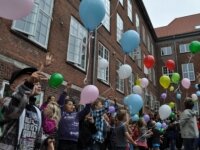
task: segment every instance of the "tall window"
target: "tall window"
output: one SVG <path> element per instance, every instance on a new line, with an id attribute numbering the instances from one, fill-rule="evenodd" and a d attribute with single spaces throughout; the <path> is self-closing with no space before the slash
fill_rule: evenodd
<path id="1" fill-rule="evenodd" d="M 119 78 L 118 72 L 116 70 L 116 75 L 117 73 L 116 78 L 116 89 L 121 92 L 124 93 L 124 80 Z M 116 64 L 117 66 L 117 70 L 119 70 L 119 67 L 123 64 L 121 62 L 117 60 Z"/>
<path id="2" fill-rule="evenodd" d="M 117 40 L 119 43 L 119 39 L 120 40 L 123 33 L 123 29 L 124 31 L 123 26 L 123 21 L 117 12 Z"/>
<path id="3" fill-rule="evenodd" d="M 187 78 L 191 80 L 189 81 L 195 81 L 195 76 L 194 67 L 193 63 L 189 63 L 187 64 L 182 64 L 182 74 L 183 78 Z"/>
<path id="4" fill-rule="evenodd" d="M 34 2 L 34 6 L 31 13 L 27 16 L 21 19 L 22 20 L 17 20 L 13 21 L 12 28 L 14 30 L 24 33 L 27 37 L 29 39 L 35 43 L 45 48 L 47 48 L 48 44 L 48 40 L 49 36 L 50 26 L 52 15 L 53 6 L 54 0 L 35 0 Z"/>
<path id="5" fill-rule="evenodd" d="M 135 55 L 136 59 L 136 62 L 137 64 L 141 69 L 142 65 L 142 58 L 141 47 L 140 46 L 135 50 L 137 51 L 137 55 Z"/>
<path id="6" fill-rule="evenodd" d="M 145 45 L 146 43 L 146 31 L 144 25 L 142 25 L 142 39 L 144 43 Z"/>
<path id="7" fill-rule="evenodd" d="M 151 37 L 147 36 L 147 48 L 150 53 L 151 51 L 151 45 L 150 38 Z"/>
<path id="8" fill-rule="evenodd" d="M 123 0 L 119 0 L 120 3 L 123 7 Z"/>
<path id="9" fill-rule="evenodd" d="M 110 0 L 104 0 L 105 2 L 106 13 L 104 18 L 102 22 L 102 23 L 107 30 L 110 31 Z"/>
<path id="10" fill-rule="evenodd" d="M 155 73 L 155 69 L 151 69 L 153 70 L 152 73 L 153 79 L 153 83 L 156 87 L 156 78 Z"/>
<path id="11" fill-rule="evenodd" d="M 183 53 L 190 52 L 189 47 L 189 43 L 185 44 L 181 44 L 179 45 L 180 53 Z"/>
<path id="12" fill-rule="evenodd" d="M 86 68 L 86 64 L 87 46 L 88 33 L 87 30 L 73 17 L 71 17 L 70 28 L 69 39 L 68 46 L 67 57 L 67 61 L 70 62 L 75 63 L 73 64 L 83 70 L 87 69 Z"/>
<path id="13" fill-rule="evenodd" d="M 136 30 L 140 36 L 140 22 L 138 14 L 136 12 L 135 16 L 136 26 Z"/>
<path id="14" fill-rule="evenodd" d="M 133 21 L 132 10 L 132 4 L 131 0 L 127 0 L 128 6 L 127 10 L 128 12 L 128 16 L 131 21 Z"/>
<path id="15" fill-rule="evenodd" d="M 154 57 L 154 46 L 151 42 L 151 53 Z"/>
<path id="16" fill-rule="evenodd" d="M 161 56 L 170 55 L 172 54 L 172 50 L 171 46 L 167 46 L 169 47 L 162 47 L 161 50 Z"/>
<path id="17" fill-rule="evenodd" d="M 12 91 L 11 90 L 9 84 L 9 82 L 5 80 L 2 82 L 2 88 L 0 90 L 0 98 L 2 98 L 6 97 L 11 96 Z"/>
<path id="18" fill-rule="evenodd" d="M 129 78 L 128 83 L 129 87 L 128 85 L 128 92 L 129 94 L 133 93 L 133 92 L 132 88 L 133 90 L 134 79 L 135 77 L 133 73 L 132 74 Z"/>
<path id="19" fill-rule="evenodd" d="M 169 70 L 166 66 L 163 66 L 162 69 L 162 74 L 165 75 L 171 76 L 173 72 L 174 71 Z"/>
<path id="20" fill-rule="evenodd" d="M 100 69 L 98 66 L 98 78 L 102 80 L 103 82 L 108 83 L 109 83 L 109 66 L 105 69 Z M 102 44 L 99 42 L 98 45 L 99 56 L 98 54 L 100 60 L 100 58 L 102 58 L 106 59 L 109 63 L 109 52 L 107 48 Z"/>

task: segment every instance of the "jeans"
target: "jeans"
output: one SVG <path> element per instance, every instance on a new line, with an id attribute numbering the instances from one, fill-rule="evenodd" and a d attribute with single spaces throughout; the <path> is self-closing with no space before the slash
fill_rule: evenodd
<path id="1" fill-rule="evenodd" d="M 195 142 L 195 138 L 184 138 L 183 140 L 184 150 L 195 150 L 195 146 L 194 148 Z"/>

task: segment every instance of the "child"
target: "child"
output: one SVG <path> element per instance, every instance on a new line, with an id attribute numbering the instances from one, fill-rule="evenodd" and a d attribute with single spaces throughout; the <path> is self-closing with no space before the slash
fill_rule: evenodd
<path id="1" fill-rule="evenodd" d="M 154 121 L 152 121 L 152 127 L 153 125 L 152 133 L 153 131 L 152 140 L 152 144 L 153 150 L 159 150 L 160 144 L 161 139 L 160 138 L 161 134 L 159 128 L 158 128 L 155 126 L 156 122 Z"/>
<path id="2" fill-rule="evenodd" d="M 57 101 L 56 100 L 54 96 L 48 96 L 47 101 L 46 101 L 41 105 L 40 110 L 43 111 L 45 111 L 43 110 L 47 107 L 48 103 L 53 102 Z"/>

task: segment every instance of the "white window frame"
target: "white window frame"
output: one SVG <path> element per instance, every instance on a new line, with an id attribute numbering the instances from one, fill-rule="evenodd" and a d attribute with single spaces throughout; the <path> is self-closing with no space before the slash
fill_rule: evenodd
<path id="1" fill-rule="evenodd" d="M 195 75 L 194 64 L 192 63 L 188 63 L 180 65 L 182 66 L 182 76 L 183 78 L 187 78 L 191 80 L 189 81 L 195 81 Z"/>
<path id="2" fill-rule="evenodd" d="M 17 31 L 24 33 L 27 37 L 28 39 L 46 49 L 47 49 L 48 45 L 48 41 L 49 37 L 50 28 L 52 17 L 53 8 L 54 4 L 54 0 L 51 0 L 51 3 L 49 4 L 45 3 L 46 5 L 44 6 L 50 6 L 48 10 L 50 11 L 48 12 L 44 10 L 46 9 L 42 8 L 42 2 L 48 2 L 44 0 L 35 0 L 34 5 L 34 7 L 31 13 L 27 16 L 19 20 L 15 20 L 13 21 L 11 29 Z M 24 27 L 23 30 L 21 26 L 17 26 L 20 22 L 23 23 Z M 46 41 L 40 41 L 40 40 L 43 36 L 45 40 Z M 31 24 L 30 30 L 27 25 L 30 25 Z M 38 19 L 42 19 L 42 21 L 40 20 Z M 46 29 L 45 30 L 45 31 L 42 30 Z M 28 28 L 29 30 L 26 29 Z M 45 20 L 45 24 L 44 22 Z M 45 17 L 47 18 L 44 18 Z"/>
<path id="3" fill-rule="evenodd" d="M 71 17 L 70 25 L 69 38 L 68 44 L 67 57 L 67 61 L 73 63 L 73 65 L 84 71 L 86 71 L 87 50 L 88 38 L 88 33 L 87 29 L 83 26 L 72 16 Z M 77 40 L 73 43 L 72 44 L 74 45 L 70 45 L 73 40 L 73 39 L 71 38 L 75 38 L 74 40 Z M 74 49 L 70 49 L 71 47 L 75 47 L 76 48 L 76 52 Z M 79 41 L 80 45 L 76 45 Z M 71 57 L 72 55 L 73 57 L 73 58 Z"/>
<path id="4" fill-rule="evenodd" d="M 185 53 L 190 52 L 189 47 L 189 43 L 185 43 L 187 44 L 180 44 L 179 47 L 180 53 Z"/>
<path id="5" fill-rule="evenodd" d="M 151 46 L 151 43 L 149 35 L 147 35 L 147 49 L 150 53 L 151 52 L 151 48 L 150 50 Z"/>
<path id="6" fill-rule="evenodd" d="M 135 16 L 136 28 L 136 30 L 140 36 L 140 20 L 138 14 L 136 12 Z"/>
<path id="7" fill-rule="evenodd" d="M 133 5 L 132 7 L 132 1 L 131 0 L 127 0 L 127 12 L 128 16 L 132 23 L 133 19 L 132 11 L 133 7 L 132 9 Z"/>
<path id="8" fill-rule="evenodd" d="M 119 68 L 122 64 L 118 59 L 117 61 L 116 64 L 117 62 L 116 76 L 116 90 L 122 93 L 124 93 L 125 86 L 124 83 L 125 85 L 124 79 L 119 79 L 119 76 L 117 70 L 118 72 Z"/>
<path id="9" fill-rule="evenodd" d="M 10 84 L 9 83 L 7 80 L 3 80 L 2 85 L 0 92 L 0 98 L 3 98 L 4 93 L 5 89 L 5 86 Z"/>
<path id="10" fill-rule="evenodd" d="M 143 24 L 142 27 L 142 39 L 144 44 L 146 45 L 147 42 L 146 37 L 146 30 Z"/>
<path id="11" fill-rule="evenodd" d="M 153 83 L 155 87 L 156 85 L 156 78 L 155 73 L 155 69 L 153 67 L 152 74 L 153 78 L 152 76 L 153 80 Z"/>
<path id="12" fill-rule="evenodd" d="M 173 55 L 172 54 L 172 47 L 171 46 L 167 46 L 165 47 L 161 47 L 161 56 Z"/>
<path id="13" fill-rule="evenodd" d="M 163 75 L 172 76 L 172 75 L 174 71 L 169 70 L 166 66 L 162 66 L 162 73 Z"/>
<path id="14" fill-rule="evenodd" d="M 116 38 L 117 36 L 117 41 L 119 42 L 122 36 L 124 29 L 123 25 L 124 27 L 123 22 L 123 21 L 119 14 L 117 12 L 117 23 L 116 21 L 117 30 L 116 35 L 117 33 Z"/>
<path id="15" fill-rule="evenodd" d="M 109 64 L 108 67 L 105 69 L 100 69 L 98 66 L 98 69 L 97 78 L 104 82 L 104 83 L 109 84 Z M 98 49 L 99 53 L 98 55 L 98 59 L 104 58 L 105 59 L 109 62 L 109 58 L 110 56 L 109 51 L 103 44 L 99 42 L 98 45 Z"/>
<path id="16" fill-rule="evenodd" d="M 110 0 L 104 0 L 105 7 L 106 9 L 106 13 L 104 18 L 102 22 L 103 26 L 109 31 L 110 31 Z"/>
<path id="17" fill-rule="evenodd" d="M 131 94 L 133 93 L 133 88 L 135 77 L 135 76 L 132 72 L 132 74 L 128 79 L 128 93 Z"/>
<path id="18" fill-rule="evenodd" d="M 142 53 L 141 46 L 138 46 L 137 50 L 135 51 L 137 51 L 137 55 L 135 55 L 136 59 L 136 62 L 139 68 L 142 68 Z"/>

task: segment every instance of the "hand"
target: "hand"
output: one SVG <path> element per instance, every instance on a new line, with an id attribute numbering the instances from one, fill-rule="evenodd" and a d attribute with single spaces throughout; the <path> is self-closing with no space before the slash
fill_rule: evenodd
<path id="1" fill-rule="evenodd" d="M 39 72 L 40 71 L 41 71 L 45 68 L 43 67 L 48 67 L 49 66 L 53 63 L 54 59 L 53 60 L 53 55 L 49 53 L 47 53 L 45 60 L 45 62 L 40 62 Z"/>
<path id="2" fill-rule="evenodd" d="M 42 80 L 48 80 L 47 76 L 43 73 L 39 71 L 35 71 L 37 72 L 33 72 L 31 76 L 27 79 L 28 82 L 33 83 L 33 84 L 41 81 Z"/>

